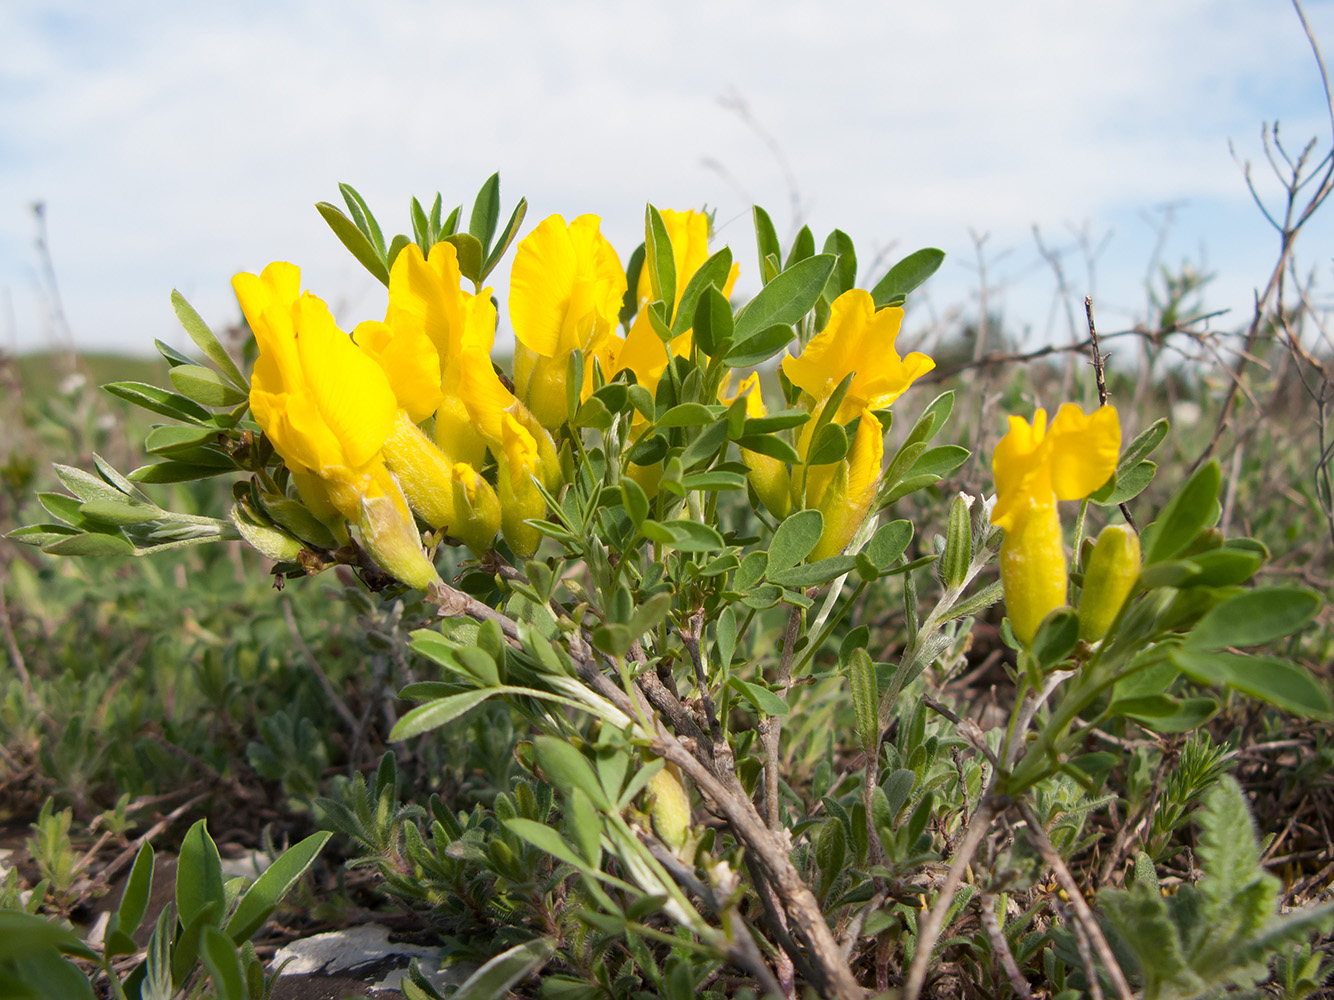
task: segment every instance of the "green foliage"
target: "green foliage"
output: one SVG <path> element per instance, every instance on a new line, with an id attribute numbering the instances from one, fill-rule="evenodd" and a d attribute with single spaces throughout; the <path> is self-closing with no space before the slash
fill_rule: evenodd
<path id="1" fill-rule="evenodd" d="M 1201 877 L 1197 885 L 1182 885 L 1173 896 L 1163 895 L 1150 861 L 1142 854 L 1134 881 L 1125 889 L 1104 889 L 1099 895 L 1099 905 L 1136 959 L 1146 999 L 1215 996 L 1228 989 L 1251 989 L 1267 977 L 1270 964 L 1281 957 L 1280 976 L 1295 985 L 1304 977 L 1292 969 L 1290 949 L 1334 924 L 1334 906 L 1326 904 L 1279 914 L 1279 881 L 1262 868 L 1255 829 L 1241 789 L 1232 778 L 1224 776 L 1207 796 L 1195 818 L 1201 831 L 1196 851 Z"/>

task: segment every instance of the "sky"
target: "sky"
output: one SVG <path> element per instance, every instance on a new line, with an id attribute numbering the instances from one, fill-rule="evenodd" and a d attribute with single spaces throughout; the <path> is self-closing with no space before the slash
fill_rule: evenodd
<path id="1" fill-rule="evenodd" d="M 505 216 L 521 194 L 530 202 L 525 233 L 547 215 L 596 213 L 624 262 L 642 237 L 644 205 L 716 210 L 716 241 L 729 243 L 742 266 L 738 298 L 757 290 L 750 205 L 766 206 L 785 241 L 805 222 L 820 241 L 836 226 L 854 238 L 868 288 L 895 259 L 925 245 L 946 250 L 946 265 L 910 302 L 908 333 L 977 310 L 979 243 L 987 268 L 990 304 L 1028 344 L 1070 336 L 1051 267 L 1039 255 L 1033 227 L 1059 258 L 1072 295 L 1094 294 L 1102 331 L 1128 326 L 1145 314 L 1144 278 L 1166 219 L 1161 261 L 1216 272 L 1205 299 L 1223 328 L 1238 328 L 1275 258 L 1278 238 L 1250 199 L 1239 162 L 1252 161 L 1262 195 L 1276 196 L 1260 139 L 1262 123 L 1278 120 L 1291 150 L 1317 138 L 1317 158 L 1329 149 L 1331 126 L 1318 71 L 1291 0 L 935 1 L 674 0 L 671 5 L 629 2 L 264 0 L 260 2 L 9 0 L 0 7 L 0 350 L 34 351 L 71 340 L 81 349 L 151 353 L 154 338 L 186 346 L 168 300 L 175 287 L 217 328 L 239 319 L 230 276 L 289 259 L 345 326 L 384 316 L 385 290 L 344 251 L 313 207 L 349 182 L 364 195 L 388 232 L 407 231 L 410 197 L 468 205 L 487 175 L 500 170 Z M 1334 254 L 1334 206 L 1299 244 L 1299 261 L 1327 279 Z M 1334 2 L 1308 0 L 1305 10 L 1317 39 L 1334 59 Z M 508 258 L 495 275 L 506 339 L 504 294 Z M 44 205 L 45 253 L 39 248 L 34 203 Z M 1101 248 L 1091 273 L 1079 247 Z"/>

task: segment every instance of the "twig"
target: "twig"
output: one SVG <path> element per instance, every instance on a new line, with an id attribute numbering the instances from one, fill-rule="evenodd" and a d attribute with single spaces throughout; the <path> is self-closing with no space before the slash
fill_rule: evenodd
<path id="1" fill-rule="evenodd" d="M 1078 885 L 1069 871 L 1059 853 L 1048 837 L 1038 817 L 1024 801 L 1020 800 L 1016 806 L 1027 824 L 1029 836 L 1069 897 L 1069 901 L 1076 918 L 1075 926 L 1086 932 L 1099 958 L 1105 967 L 1120 1000 L 1132 1000 L 1133 994 L 1125 977 Z M 1090 981 L 1097 979 L 1091 970 Z"/>
<path id="2" fill-rule="evenodd" d="M 1072 923 L 1077 948 L 1088 984 L 1088 989 L 1091 1000 L 1103 1000 L 1103 994 L 1092 952 L 1088 935 L 1081 922 L 1076 920 Z"/>
<path id="3" fill-rule="evenodd" d="M 782 723 L 781 716 L 771 716 L 760 723 L 759 728 L 765 752 L 765 807 L 767 824 L 771 830 L 777 830 L 780 825 L 779 792 L 779 750 Z M 801 626 L 801 608 L 793 606 L 784 635 L 778 682 L 778 695 L 783 697 L 791 685 L 791 668 L 795 646 Z"/>
<path id="4" fill-rule="evenodd" d="M 1084 303 L 1092 355 L 1092 363 L 1094 370 L 1100 407 L 1108 404 L 1108 394 L 1105 377 L 1105 359 L 1101 352 L 1093 314 L 1093 305 L 1091 296 L 1085 296 Z M 1138 534 L 1138 528 L 1127 503 L 1123 502 L 1118 506 L 1128 525 Z"/>
<path id="5" fill-rule="evenodd" d="M 965 831 L 936 902 L 919 928 L 916 947 L 903 990 L 904 1000 L 918 1000 L 925 982 L 935 944 L 942 930 L 945 917 L 952 904 L 956 891 L 971 860 L 993 820 L 1010 806 L 1011 800 L 1007 797 L 988 795 L 982 801 Z"/>
<path id="6" fill-rule="evenodd" d="M 20 679 L 30 703 L 34 707 L 39 707 L 39 700 L 15 635 L 7 606 L 4 589 L 4 580 L 0 578 L 0 624 L 3 628 L 11 661 Z"/>
<path id="7" fill-rule="evenodd" d="M 710 690 L 706 671 L 701 652 L 701 636 L 704 620 L 704 612 L 700 611 L 690 617 L 687 628 L 678 630 L 683 643 L 690 656 L 697 686 L 712 740 L 716 746 L 723 742 L 724 738 Z"/>
<path id="8" fill-rule="evenodd" d="M 995 908 L 995 897 L 990 893 L 985 893 L 979 902 L 982 924 L 992 944 L 993 956 L 998 961 L 1018 996 L 1027 1000 L 1032 997 L 1031 987 L 1019 968 L 998 920 Z"/>
<path id="9" fill-rule="evenodd" d="M 283 601 L 283 614 L 290 633 L 302 658 L 311 669 L 330 702 L 342 719 L 350 732 L 355 732 L 358 728 L 358 720 L 339 696 L 327 675 L 301 636 L 289 601 Z"/>

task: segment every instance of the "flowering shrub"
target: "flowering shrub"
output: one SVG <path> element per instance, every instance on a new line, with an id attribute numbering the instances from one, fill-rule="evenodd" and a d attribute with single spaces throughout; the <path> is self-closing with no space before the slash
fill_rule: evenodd
<path id="1" fill-rule="evenodd" d="M 562 949 L 542 988 L 547 996 L 633 995 L 636 986 L 683 998 L 704 989 L 853 997 L 896 983 L 912 998 L 924 990 L 945 929 L 974 907 L 985 929 L 968 947 L 1001 965 L 1018 993 L 1027 938 L 996 901 L 1031 874 L 1034 851 L 1070 895 L 1070 925 L 1088 956 L 1069 959 L 1072 974 L 1128 994 L 1127 980 L 1229 985 L 1229 965 L 1175 974 L 1138 938 L 1132 960 L 1092 913 L 1064 865 L 1116 755 L 1086 752 L 1094 732 L 1185 733 L 1203 725 L 1228 689 L 1316 719 L 1331 717 L 1329 694 L 1298 663 L 1253 650 L 1300 631 L 1321 604 L 1303 588 L 1247 586 L 1269 555 L 1262 544 L 1218 531 L 1219 467 L 1203 464 L 1143 530 L 1115 522 L 1085 546 L 1088 517 L 1122 521 L 1156 469 L 1147 459 L 1168 432 L 1161 420 L 1123 447 L 1115 408 L 1017 416 L 991 457 L 996 496 L 931 497 L 949 512 L 945 536 L 921 539 L 894 504 L 941 481 L 971 457 L 961 445 L 930 446 L 952 415 L 953 393 L 926 398 L 933 359 L 898 347 L 906 297 L 936 270 L 943 255 L 928 248 L 900 261 L 869 290 L 858 288 L 855 248 L 836 230 L 818 254 L 807 230 L 784 257 L 766 214 L 755 209 L 760 292 L 737 308 L 730 299 L 739 268 L 727 246 L 710 251 L 708 215 L 646 208 L 644 243 L 622 262 L 592 215 L 547 218 L 516 244 L 506 307 L 517 339 L 511 369 L 493 355 L 498 310 L 486 281 L 520 233 L 524 201 L 499 233 L 499 181 L 480 192 L 467 227 L 413 202 L 413 234 L 386 241 L 368 206 L 346 187 L 347 210 L 319 206 L 339 238 L 388 289 L 385 315 L 344 332 L 288 262 L 232 282 L 259 352 L 249 379 L 180 296 L 173 301 L 206 366 L 165 348 L 174 391 L 128 382 L 106 388 L 168 419 L 145 443 L 157 460 L 124 476 L 99 459 L 96 474 L 61 468 L 72 495 L 47 503 L 62 522 L 23 527 L 9 536 L 61 555 L 136 555 L 239 537 L 269 557 L 279 583 L 345 565 L 387 600 L 417 593 L 438 619 L 413 634 L 412 647 L 433 673 L 407 686 L 394 740 L 429 739 L 487 701 L 504 701 L 532 732 L 514 751 L 532 779 L 497 807 L 485 862 L 515 883 L 532 884 L 539 866 L 579 902 L 566 923 L 528 924 L 500 991 Z M 433 804 L 430 837 L 398 818 L 330 808 L 399 893 L 445 902 L 482 835 L 470 819 Z M 990 727 L 924 697 L 924 679 L 962 663 L 973 625 L 1003 598 L 1010 688 L 1004 725 Z M 165 511 L 140 487 L 234 473 L 228 519 Z M 1249 976 L 1268 948 L 1299 938 L 1325 911 L 1279 922 L 1269 898 L 1240 940 Z M 871 648 L 863 601 L 891 592 L 904 609 L 892 643 Z M 831 724 L 815 744 L 818 767 L 791 752 L 804 712 Z M 1252 844 L 1248 826 L 1218 821 L 1208 836 Z M 1108 897 L 1119 926 L 1144 890 Z M 1072 546 L 1058 504 L 1080 501 Z M 186 927 L 162 946 L 198 950 Z M 612 977 L 610 941 L 631 956 Z"/>

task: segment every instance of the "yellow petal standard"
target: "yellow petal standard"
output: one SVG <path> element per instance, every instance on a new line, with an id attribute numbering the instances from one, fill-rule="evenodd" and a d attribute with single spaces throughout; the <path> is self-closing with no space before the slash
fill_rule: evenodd
<path id="1" fill-rule="evenodd" d="M 564 386 L 569 355 L 576 350 L 608 360 L 626 287 L 624 271 L 612 245 L 600 234 L 600 218 L 585 214 L 567 224 L 561 215 L 552 215 L 519 243 L 511 273 L 509 310 L 516 338 L 515 379 L 519 397 L 546 427 L 556 427 L 568 417 Z M 591 387 L 591 363 L 586 365 L 584 396 Z"/>
<path id="2" fill-rule="evenodd" d="M 1115 408 L 1106 405 L 1089 416 L 1074 404 L 1064 404 L 1048 428 L 1046 411 L 1038 408 L 1031 424 L 1016 416 L 1009 417 L 1009 431 L 993 452 L 993 472 L 998 496 L 990 520 L 1006 532 L 1000 555 L 1002 580 L 1011 627 L 1021 643 L 1030 643 L 1045 615 L 1066 602 L 1067 566 L 1056 501 L 1082 499 L 1100 488 L 1115 472 L 1120 446 L 1120 428 Z"/>
<path id="3" fill-rule="evenodd" d="M 880 409 L 888 407 L 917 379 L 936 367 L 932 358 L 917 351 L 901 358 L 895 347 L 903 316 L 902 307 L 887 307 L 877 311 L 870 293 L 861 289 L 850 289 L 832 303 L 829 321 L 798 357 L 784 357 L 781 367 L 790 381 L 808 394 L 818 403 L 826 399 L 849 372 L 855 374 L 834 419 L 841 423 L 848 422 L 863 408 Z"/>
<path id="4" fill-rule="evenodd" d="M 711 221 L 709 215 L 694 210 L 680 211 L 665 209 L 660 214 L 672 247 L 676 281 L 673 315 L 679 304 L 686 285 L 708 258 Z M 651 282 L 647 269 L 640 272 L 636 290 L 636 302 L 640 307 L 651 299 Z M 734 262 L 722 292 L 728 298 L 739 273 L 739 265 Z"/>

